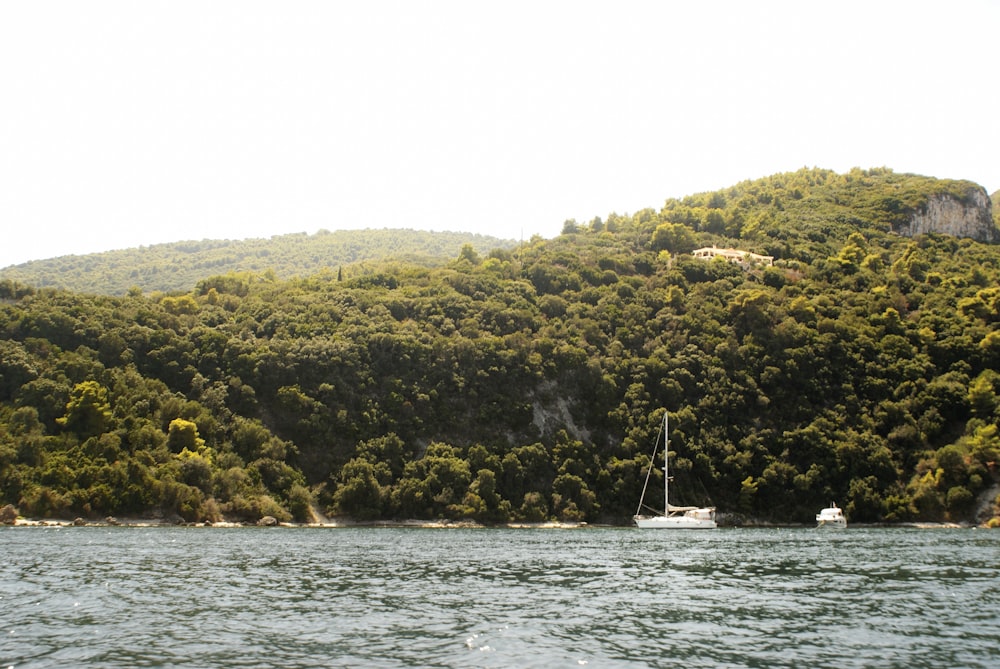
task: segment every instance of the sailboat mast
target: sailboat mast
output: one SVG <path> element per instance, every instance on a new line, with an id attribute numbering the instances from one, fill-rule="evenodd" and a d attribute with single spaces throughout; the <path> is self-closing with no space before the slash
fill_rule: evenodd
<path id="1" fill-rule="evenodd" d="M 669 446 L 668 412 L 665 410 L 664 417 L 664 499 L 665 503 L 664 508 L 664 516 L 670 516 L 668 496 L 669 482 L 668 462 L 669 458 L 668 454 Z"/>

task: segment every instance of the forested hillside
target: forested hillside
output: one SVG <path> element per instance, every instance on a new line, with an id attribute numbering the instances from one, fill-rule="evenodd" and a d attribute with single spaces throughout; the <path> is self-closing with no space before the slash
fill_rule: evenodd
<path id="1" fill-rule="evenodd" d="M 816 169 L 783 174 L 665 203 L 662 208 L 567 224 L 559 237 L 481 254 L 468 244 L 443 268 L 397 262 L 325 271 L 286 281 L 267 273 L 231 273 L 202 279 L 191 292 L 97 296 L 0 281 L 0 503 L 14 503 L 25 516 L 173 513 L 185 519 L 308 519 L 310 506 L 359 519 L 581 520 L 626 523 L 635 511 L 663 409 L 670 411 L 674 503 L 714 503 L 727 518 L 807 523 L 831 499 L 841 503 L 852 522 L 974 521 L 979 501 L 995 501 L 1000 438 L 1000 247 L 950 235 L 894 233 L 935 195 L 965 201 L 981 187 L 872 169 L 841 174 Z M 695 258 L 694 248 L 731 247 L 773 257 L 773 265 Z"/>
<path id="2" fill-rule="evenodd" d="M 369 229 L 365 230 L 321 231 L 313 235 L 303 233 L 276 236 L 266 239 L 186 241 L 84 255 L 61 256 L 0 269 L 0 277 L 37 287 L 55 287 L 79 292 L 109 295 L 123 295 L 136 287 L 144 292 L 190 290 L 201 280 L 209 276 L 234 272 L 272 273 L 278 280 L 305 276 L 327 269 L 368 261 L 395 260 L 424 265 L 439 264 L 454 257 L 466 243 L 483 253 L 496 248 L 512 248 L 516 242 L 470 233 L 438 232 L 398 229 Z"/>

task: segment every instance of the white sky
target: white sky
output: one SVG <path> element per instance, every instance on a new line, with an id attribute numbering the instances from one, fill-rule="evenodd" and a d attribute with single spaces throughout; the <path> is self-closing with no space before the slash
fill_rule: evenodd
<path id="1" fill-rule="evenodd" d="M 352 228 L 407 228 L 479 232 L 512 239 L 558 235 L 564 221 L 661 207 L 665 199 L 731 186 L 742 180 L 813 166 L 844 172 L 855 165 L 975 181 L 991 192 L 1000 189 L 997 32 L 1000 27 L 1000 2 L 995 0 L 769 1 L 408 0 L 84 2 L 76 1 L 0 2 L 0 267 L 35 259 L 192 239 L 235 239 Z"/>

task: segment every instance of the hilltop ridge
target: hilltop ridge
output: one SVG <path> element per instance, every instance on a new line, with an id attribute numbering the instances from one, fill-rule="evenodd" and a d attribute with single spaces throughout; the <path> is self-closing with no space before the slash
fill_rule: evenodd
<path id="1" fill-rule="evenodd" d="M 130 290 L 151 291 L 189 291 L 203 278 L 218 274 L 249 272 L 272 272 L 275 278 L 288 279 L 354 263 L 395 260 L 416 264 L 439 264 L 456 255 L 465 243 L 483 254 L 495 248 L 511 248 L 516 242 L 473 233 L 420 231 L 408 229 L 367 229 L 361 230 L 319 231 L 311 236 L 304 233 L 278 235 L 263 239 L 183 241 L 76 256 L 65 256 L 29 262 L 0 269 L 0 277 L 19 281 L 37 287 L 54 287 L 96 294 L 123 295 Z"/>
<path id="2" fill-rule="evenodd" d="M 200 280 L 213 275 L 247 272 L 272 272 L 277 279 L 287 279 L 356 263 L 395 261 L 437 266 L 457 254 L 463 245 L 470 244 L 478 253 L 514 248 L 517 242 L 474 233 L 425 231 L 386 228 L 278 235 L 264 239 L 179 241 L 151 246 L 37 260 L 0 269 L 0 279 L 10 279 L 39 288 L 54 287 L 95 294 L 123 295 L 130 290 L 171 292 L 191 290 Z M 926 233 L 939 233 L 991 243 L 1000 240 L 996 204 L 1000 191 L 991 198 L 981 186 L 967 181 L 942 180 L 892 172 L 885 168 L 864 171 L 857 168 L 842 176 L 831 171 L 813 168 L 746 181 L 728 188 L 667 201 L 661 214 L 705 231 L 746 238 L 753 227 L 742 228 L 743 219 L 755 211 L 757 219 L 781 221 L 784 208 L 800 213 L 794 202 L 802 197 L 802 186 L 819 186 L 840 179 L 836 195 L 820 195 L 832 212 L 839 205 L 859 211 L 872 208 L 871 215 L 898 234 L 909 236 Z M 717 215 L 698 222 L 690 216 L 690 207 L 717 211 Z M 774 202 L 753 201 L 753 194 L 776 187 Z M 884 181 L 883 188 L 871 188 L 873 177 Z M 785 191 L 783 182 L 790 179 L 798 183 Z M 575 221 L 566 221 L 569 231 L 576 226 Z M 667 214 L 680 209 L 689 215 Z"/>

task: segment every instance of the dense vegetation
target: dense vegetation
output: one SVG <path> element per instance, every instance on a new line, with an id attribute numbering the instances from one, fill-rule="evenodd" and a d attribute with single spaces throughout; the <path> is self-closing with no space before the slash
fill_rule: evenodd
<path id="1" fill-rule="evenodd" d="M 286 281 L 265 273 L 232 273 L 205 278 L 190 292 L 96 296 L 0 281 L 0 503 L 14 503 L 26 516 L 173 513 L 185 519 L 309 519 L 311 506 L 356 518 L 472 518 L 483 522 L 561 520 L 627 522 L 636 506 L 663 409 L 671 411 L 671 460 L 678 503 L 713 503 L 732 517 L 806 522 L 830 500 L 838 500 L 853 521 L 972 520 L 980 498 L 993 499 L 1000 451 L 1000 247 L 944 236 L 900 237 L 891 228 L 932 193 L 965 193 L 967 182 L 944 182 L 882 169 L 844 174 L 804 169 L 666 203 L 662 209 L 565 224 L 561 236 L 481 255 L 469 244 L 443 268 L 397 263 L 333 269 Z M 773 255 L 775 265 L 749 267 L 697 259 L 689 251 L 712 243 Z"/>
<path id="2" fill-rule="evenodd" d="M 189 291 L 206 276 L 242 272 L 268 273 L 279 279 L 307 276 L 324 269 L 375 260 L 395 259 L 413 264 L 435 265 L 454 257 L 466 243 L 483 252 L 496 248 L 512 248 L 516 242 L 476 234 L 392 229 L 321 231 L 311 236 L 304 233 L 276 236 L 266 239 L 186 241 L 84 255 L 63 256 L 11 266 L 0 270 L 0 277 L 39 288 L 52 287 L 87 293 L 121 296 L 136 288 L 144 292 L 163 291 Z"/>

